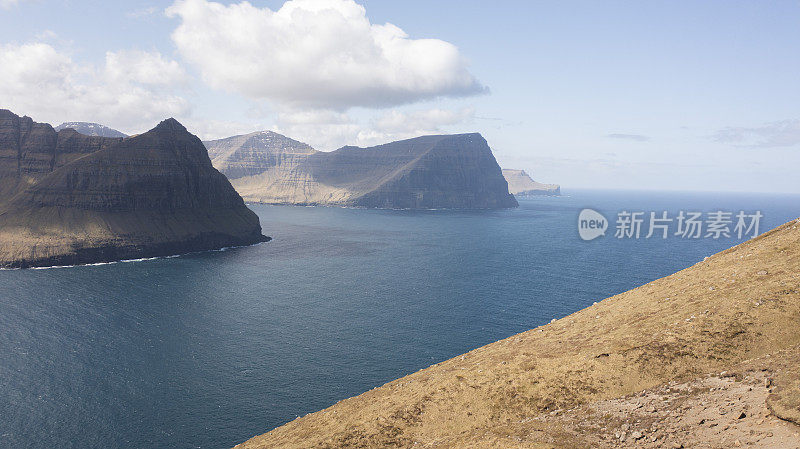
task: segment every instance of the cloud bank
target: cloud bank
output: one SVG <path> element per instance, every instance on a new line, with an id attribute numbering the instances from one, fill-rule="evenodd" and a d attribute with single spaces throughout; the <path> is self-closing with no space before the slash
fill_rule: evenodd
<path id="1" fill-rule="evenodd" d="M 627 140 L 641 142 L 645 142 L 651 140 L 648 136 L 636 134 L 613 133 L 614 134 L 607 134 L 606 137 L 616 139 Z"/>
<path id="2" fill-rule="evenodd" d="M 741 146 L 767 148 L 774 147 L 787 147 L 800 144 L 800 119 L 791 119 L 766 124 L 758 127 L 729 127 L 718 131 L 713 137 L 717 142 L 733 144 Z"/>
<path id="3" fill-rule="evenodd" d="M 180 24 L 172 34 L 172 39 L 183 58 L 198 69 L 206 83 L 215 88 L 238 93 L 249 99 L 270 100 L 287 109 L 328 109 L 341 111 L 353 107 L 390 107 L 438 97 L 461 97 L 483 93 L 487 90 L 468 70 L 466 61 L 454 45 L 438 39 L 413 39 L 394 24 L 371 24 L 364 8 L 351 0 L 291 0 L 275 11 L 244 2 L 227 6 L 205 0 L 179 0 L 166 10 L 167 16 L 180 18 Z"/>
<path id="4" fill-rule="evenodd" d="M 166 117 L 185 114 L 188 110 L 188 101 L 169 92 L 171 86 L 185 81 L 186 74 L 179 65 L 156 52 L 129 51 L 107 52 L 103 66 L 83 65 L 77 63 L 68 55 L 45 43 L 0 45 L 0 90 L 1 106 L 19 114 L 29 115 L 35 120 L 56 125 L 62 121 L 90 121 L 99 122 L 129 132 L 141 132 Z"/>
<path id="5" fill-rule="evenodd" d="M 474 119 L 474 108 L 465 108 L 460 110 L 450 110 L 436 109 L 409 111 L 390 110 L 372 119 L 367 123 L 359 123 L 347 114 L 324 110 L 280 113 L 278 118 L 276 131 L 304 141 L 320 150 L 333 150 L 345 145 L 370 146 L 408 138 L 431 134 L 442 134 L 445 127 L 467 124 Z"/>
<path id="6" fill-rule="evenodd" d="M 20 0 L 0 0 L 0 9 L 10 9 L 15 6 L 17 6 L 20 2 Z"/>

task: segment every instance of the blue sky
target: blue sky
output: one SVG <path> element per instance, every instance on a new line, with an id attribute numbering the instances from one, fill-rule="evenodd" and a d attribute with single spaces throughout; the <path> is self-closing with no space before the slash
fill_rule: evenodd
<path id="1" fill-rule="evenodd" d="M 427 132 L 482 132 L 502 167 L 526 169 L 539 181 L 575 187 L 800 193 L 800 112 L 800 62 L 800 2 L 672 1 L 649 2 L 419 1 L 362 0 L 364 18 L 344 0 L 302 0 L 292 5 L 315 10 L 318 16 L 294 15 L 292 21 L 250 20 L 252 16 L 284 7 L 283 1 L 252 1 L 253 10 L 215 9 L 205 0 L 184 3 L 151 2 L 0 0 L 0 106 L 52 123 L 70 120 L 97 121 L 133 134 L 154 126 L 162 116 L 173 115 L 202 137 L 209 138 L 271 128 L 327 151 L 345 144 L 367 145 Z M 406 33 L 397 54 L 381 65 L 370 63 L 371 48 L 352 50 L 388 21 Z M 352 27 L 325 13 L 326 1 L 355 16 Z M 310 55 L 320 49 L 333 56 L 319 66 Z"/>

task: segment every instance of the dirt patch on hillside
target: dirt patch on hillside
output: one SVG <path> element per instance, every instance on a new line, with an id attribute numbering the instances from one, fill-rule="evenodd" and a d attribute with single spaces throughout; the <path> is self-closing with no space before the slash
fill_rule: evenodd
<path id="1" fill-rule="evenodd" d="M 588 447 L 651 448 L 719 448 L 750 447 L 784 449 L 800 449 L 800 427 L 776 417 L 766 405 L 766 400 L 773 388 L 767 371 L 749 371 L 737 373 L 724 372 L 682 383 L 669 383 L 658 388 L 645 390 L 636 395 L 601 401 L 575 409 L 533 419 L 567 429 L 585 442 Z"/>

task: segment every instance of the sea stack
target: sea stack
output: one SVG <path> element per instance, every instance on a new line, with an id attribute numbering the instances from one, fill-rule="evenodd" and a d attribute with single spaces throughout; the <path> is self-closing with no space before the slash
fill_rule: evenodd
<path id="1" fill-rule="evenodd" d="M 516 196 L 560 196 L 560 186 L 556 184 L 545 184 L 534 181 L 524 170 L 503 169 L 502 172 L 508 183 L 510 193 Z"/>
<path id="2" fill-rule="evenodd" d="M 26 267 L 81 264 L 170 255 L 258 243 L 269 239 L 262 235 L 258 217 L 249 210 L 225 177 L 214 168 L 201 141 L 174 119 L 165 120 L 148 132 L 124 140 L 82 136 L 69 128 L 56 133 L 49 125 L 35 123 L 27 117 L 20 118 L 5 111 L 0 126 L 3 186 L 16 186 L 16 194 L 0 203 L 0 267 Z M 79 142 L 72 149 L 83 156 L 67 158 L 49 154 L 62 140 Z M 28 160 L 37 161 L 35 177 L 21 163 Z M 20 150 L 18 171 L 12 170 L 14 149 Z"/>
<path id="3" fill-rule="evenodd" d="M 216 167 L 231 179 L 232 184 L 247 201 L 275 204 L 320 205 L 378 208 L 417 209 L 493 209 L 517 207 L 516 202 L 486 141 L 480 134 L 440 135 L 425 136 L 367 148 L 347 146 L 331 152 L 321 152 L 299 142 L 271 133 L 268 139 L 252 135 L 205 142 Z"/>

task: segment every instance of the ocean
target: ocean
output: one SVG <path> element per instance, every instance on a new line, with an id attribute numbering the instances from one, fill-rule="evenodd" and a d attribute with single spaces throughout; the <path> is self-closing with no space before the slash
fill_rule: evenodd
<path id="1" fill-rule="evenodd" d="M 650 211 L 674 217 L 681 211 L 761 212 L 760 232 L 800 216 L 800 195 L 569 191 L 564 196 L 521 199 L 519 209 L 495 211 L 407 211 L 252 205 L 272 241 L 249 247 L 168 258 L 80 267 L 0 271 L 0 447 L 119 448 L 224 448 L 396 378 L 502 338 L 548 323 L 603 299 L 687 267 L 741 241 L 737 236 L 689 239 L 677 236 L 645 238 Z M 605 235 L 588 242 L 578 236 L 578 213 L 586 207 L 598 211 L 611 222 Z M 639 238 L 615 238 L 614 223 L 622 212 L 642 211 L 646 219 Z"/>

